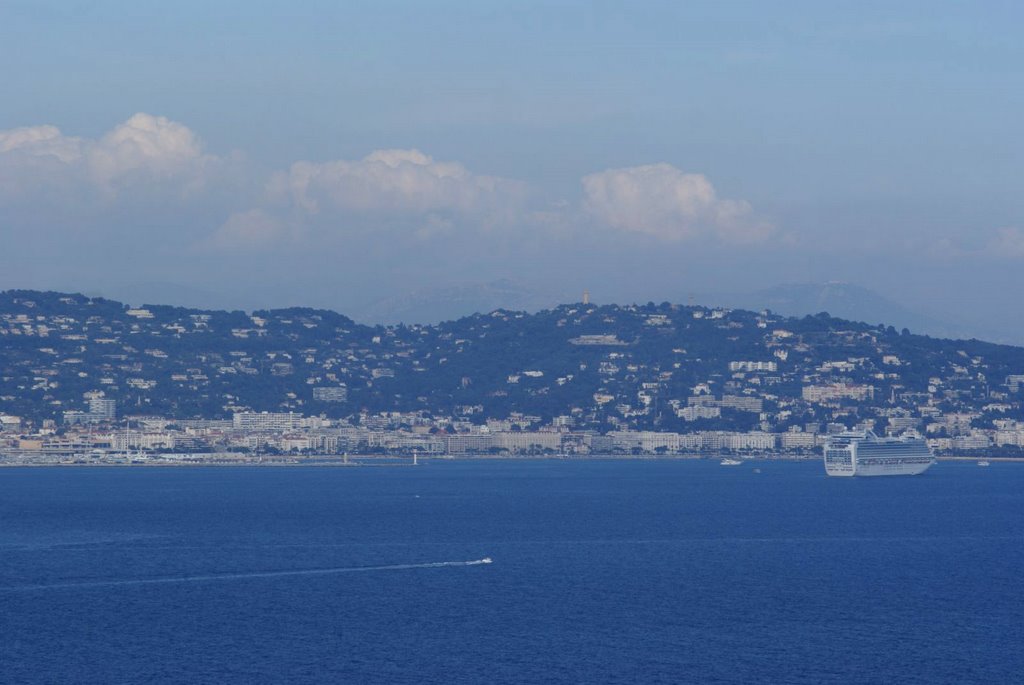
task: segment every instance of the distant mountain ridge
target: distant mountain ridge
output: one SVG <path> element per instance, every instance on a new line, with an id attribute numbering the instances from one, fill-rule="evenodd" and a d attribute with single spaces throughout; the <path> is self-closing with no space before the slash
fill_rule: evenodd
<path id="1" fill-rule="evenodd" d="M 841 282 L 822 283 L 801 283 L 783 284 L 746 294 L 725 297 L 723 303 L 731 306 L 757 310 L 766 309 L 789 316 L 802 316 L 823 312 L 842 319 L 890 325 L 900 328 L 907 328 L 916 333 L 923 333 L 945 337 L 964 337 L 964 331 L 952 324 L 929 315 L 906 307 L 862 286 Z"/>
<path id="2" fill-rule="evenodd" d="M 983 339 L 1006 344 L 1024 344 L 1024 332 L 1019 317 L 1001 317 L 995 321 L 983 320 L 972 312 L 938 307 L 911 307 L 861 285 L 839 282 L 782 284 L 751 292 L 678 291 L 668 299 L 759 311 L 766 308 L 793 317 L 825 312 L 843 319 L 879 323 L 939 337 Z M 523 283 L 510 277 L 490 281 L 453 283 L 424 287 L 406 293 L 365 301 L 357 299 L 343 310 L 362 323 L 391 325 L 401 323 L 432 324 L 499 309 L 536 312 L 579 299 L 583 291 L 552 284 Z M 147 301 L 211 309 L 250 309 L 261 307 L 251 294 L 211 292 L 193 286 L 164 282 L 149 282 L 99 290 L 98 294 L 135 303 Z M 275 298 L 275 305 L 302 304 L 302 298 L 289 289 Z M 329 298 L 320 293 L 316 304 L 333 308 Z M 598 288 L 594 291 L 594 301 L 606 301 L 607 295 Z M 622 301 L 644 301 L 648 297 L 618 298 Z"/>
<path id="3" fill-rule="evenodd" d="M 356 310 L 356 318 L 363 321 L 386 324 L 409 323 L 427 324 L 456 319 L 480 312 L 488 312 L 500 309 L 533 312 L 558 305 L 559 298 L 526 286 L 510 279 L 505 278 L 487 282 L 454 284 L 422 288 L 402 295 L 385 298 L 371 303 Z"/>
<path id="4" fill-rule="evenodd" d="M 1009 344 L 1024 343 L 1024 333 L 981 322 L 967 320 L 953 312 L 940 314 L 906 306 L 870 289 L 853 283 L 829 282 L 782 284 L 747 293 L 704 292 L 697 295 L 696 302 L 757 311 L 766 309 L 790 316 L 804 316 L 825 312 L 842 319 L 889 325 L 937 337 L 986 339 Z M 538 289 L 507 278 L 494 281 L 423 288 L 403 295 L 382 299 L 354 311 L 356 320 L 377 323 L 436 323 L 473 314 L 501 309 L 535 312 L 551 308 L 581 294 Z"/>

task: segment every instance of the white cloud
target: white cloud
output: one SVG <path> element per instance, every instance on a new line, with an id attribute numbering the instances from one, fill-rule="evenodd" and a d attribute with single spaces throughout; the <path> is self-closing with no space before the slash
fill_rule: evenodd
<path id="1" fill-rule="evenodd" d="M 32 207 L 39 204 L 48 209 L 55 204 L 70 203 L 79 193 L 84 173 L 82 161 L 84 144 L 80 139 L 63 136 L 57 128 L 52 126 L 35 126 L 0 131 L 0 211 L 7 205 L 25 205 Z"/>
<path id="2" fill-rule="evenodd" d="M 48 125 L 38 126 L 17 128 L 0 132 L 0 155 L 42 158 L 50 157 L 57 161 L 67 164 L 73 163 L 82 157 L 82 140 L 63 136 L 58 128 Z"/>
<path id="3" fill-rule="evenodd" d="M 211 169 L 220 161 L 215 156 L 205 154 L 196 135 L 184 125 L 162 117 L 137 113 L 98 139 L 65 136 L 57 127 L 46 125 L 12 129 L 0 132 L 0 199 L 29 201 L 42 194 L 50 201 L 61 199 L 53 196 L 54 189 L 63 189 L 67 201 L 93 194 L 109 200 L 123 191 L 189 193 L 201 188 L 209 178 Z"/>
<path id="4" fill-rule="evenodd" d="M 459 162 L 440 162 L 417 150 L 388 149 L 374 151 L 362 159 L 319 162 L 300 161 L 292 164 L 288 170 L 274 174 L 268 183 L 263 203 L 249 211 L 235 212 L 204 245 L 220 249 L 278 246 L 307 236 L 325 238 L 332 235 L 367 236 L 382 229 L 397 231 L 421 241 L 437 239 L 464 230 L 486 230 L 501 226 L 519 225 L 529 217 L 524 210 L 526 184 L 517 181 L 473 173 Z"/>
<path id="5" fill-rule="evenodd" d="M 662 163 L 635 167 L 612 169 L 588 175 L 582 179 L 585 211 L 612 228 L 653 236 L 662 240 L 679 241 L 709 235 L 729 243 L 751 243 L 763 241 L 774 232 L 773 225 L 755 215 L 747 201 L 721 199 L 708 179 L 700 174 L 685 173 L 671 165 Z"/>
<path id="6" fill-rule="evenodd" d="M 304 161 L 293 164 L 288 172 L 276 176 L 270 185 L 275 194 L 286 196 L 293 206 L 311 214 L 334 211 L 396 215 L 407 215 L 447 213 L 490 223 L 498 222 L 513 215 L 525 196 L 525 185 L 516 181 L 473 173 L 457 162 L 439 162 L 417 150 L 378 150 L 357 161 L 340 160 L 318 163 Z"/>
<path id="7" fill-rule="evenodd" d="M 184 177 L 189 184 L 202 183 L 204 168 L 216 159 L 204 154 L 199 139 L 188 127 L 165 118 L 139 113 L 113 129 L 88 148 L 87 158 L 90 173 L 95 182 L 109 186 L 139 174 L 163 180 Z"/>
<path id="8" fill-rule="evenodd" d="M 416 149 L 380 149 L 356 160 L 298 161 L 262 182 L 230 159 L 207 154 L 199 137 L 185 125 L 160 116 L 137 113 L 97 138 L 68 136 L 53 126 L 36 126 L 0 131 L 0 212 L 45 225 L 50 212 L 64 219 L 63 225 L 84 224 L 84 219 L 125 226 L 155 212 L 172 225 L 176 215 L 189 217 L 182 230 L 205 231 L 204 239 L 192 233 L 191 244 L 209 249 L 271 249 L 306 237 L 320 239 L 336 236 L 373 238 L 379 231 L 423 241 L 491 233 L 493 240 L 536 244 L 538 235 L 573 231 L 583 217 L 595 218 L 614 229 L 671 241 L 708 237 L 731 243 L 757 243 L 773 233 L 773 226 L 756 216 L 747 202 L 720 198 L 708 178 L 663 164 L 606 170 L 583 177 L 583 205 L 570 201 L 537 207 L 525 182 L 474 172 L 458 161 L 440 161 Z"/>

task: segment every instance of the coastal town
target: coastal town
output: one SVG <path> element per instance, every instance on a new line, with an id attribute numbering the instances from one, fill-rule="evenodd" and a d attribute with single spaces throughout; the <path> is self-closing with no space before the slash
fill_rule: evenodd
<path id="1" fill-rule="evenodd" d="M 241 463 L 316 460 L 347 455 L 438 456 L 734 455 L 815 458 L 829 435 L 852 430 L 888 435 L 921 434 L 937 454 L 1024 456 L 1024 349 L 978 342 L 931 339 L 887 326 L 841 321 L 825 314 L 800 318 L 711 307 L 671 305 L 596 306 L 585 301 L 538 313 L 498 311 L 435 325 L 364 326 L 333 312 L 297 308 L 247 313 L 129 305 L 73 294 L 10 291 L 0 294 L 0 455 L 2 463 Z"/>

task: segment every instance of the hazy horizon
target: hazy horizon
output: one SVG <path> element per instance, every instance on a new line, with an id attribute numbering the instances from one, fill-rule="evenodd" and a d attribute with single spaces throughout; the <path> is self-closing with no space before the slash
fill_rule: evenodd
<path id="1" fill-rule="evenodd" d="M 306 4 L 300 9 L 200 3 L 105 5 L 34 2 L 0 6 L 0 53 L 8 73 L 0 122 L 0 287 L 78 291 L 121 299 L 248 309 L 296 304 L 325 307 L 371 319 L 382 304 L 507 279 L 540 303 L 588 291 L 600 302 L 684 301 L 689 293 L 751 293 L 787 283 L 849 282 L 974 334 L 1024 341 L 1018 294 L 1024 286 L 1024 232 L 1019 177 L 1024 143 L 1016 133 L 1024 111 L 1019 81 L 1024 52 L 1015 34 L 1024 10 L 1012 3 L 781 3 L 642 3 L 625 6 L 545 3 Z"/>

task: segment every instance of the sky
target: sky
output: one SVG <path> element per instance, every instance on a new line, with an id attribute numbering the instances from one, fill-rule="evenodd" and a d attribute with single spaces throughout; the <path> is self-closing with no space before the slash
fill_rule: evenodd
<path id="1" fill-rule="evenodd" d="M 542 299 L 577 300 L 585 288 L 599 302 L 683 301 L 689 293 L 744 292 L 786 283 L 844 281 L 869 288 L 911 308 L 1024 334 L 1020 294 L 1024 289 L 1024 135 L 1024 43 L 1018 39 L 1024 8 L 1019 2 L 480 2 L 23 2 L 0 0 L 0 287 L 69 290 L 117 298 L 249 309 L 297 304 L 333 308 L 369 320 L 386 317 L 382 301 L 506 278 Z"/>

